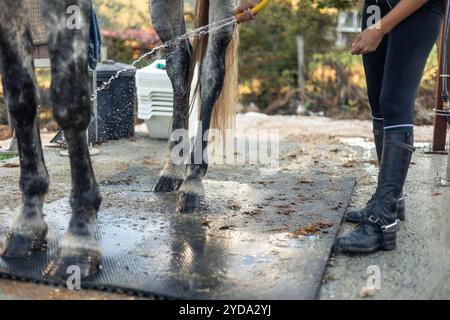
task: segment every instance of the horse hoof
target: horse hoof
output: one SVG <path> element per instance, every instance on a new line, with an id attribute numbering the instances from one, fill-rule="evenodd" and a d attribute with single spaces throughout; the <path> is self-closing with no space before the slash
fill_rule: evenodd
<path id="1" fill-rule="evenodd" d="M 203 197 L 198 195 L 194 193 L 190 193 L 182 192 L 180 195 L 177 211 L 181 213 L 192 213 L 200 211 L 203 207 Z"/>
<path id="2" fill-rule="evenodd" d="M 43 272 L 44 275 L 50 278 L 61 280 L 67 280 L 68 278 L 76 273 L 78 273 L 81 279 L 82 279 L 97 273 L 101 268 L 101 257 L 100 253 L 96 252 L 87 252 L 84 254 L 63 255 L 60 250 L 56 258 L 52 260 Z"/>
<path id="3" fill-rule="evenodd" d="M 60 242 L 57 255 L 48 265 L 43 272 L 46 276 L 57 279 L 64 280 L 70 277 L 74 272 L 78 272 L 81 279 L 89 276 L 98 272 L 100 268 L 101 252 L 94 235 L 88 236 L 84 235 L 82 236 L 69 232 L 63 236 Z"/>
<path id="4" fill-rule="evenodd" d="M 163 176 L 160 176 L 158 180 L 155 184 L 153 188 L 153 191 L 158 193 L 162 193 L 171 192 L 179 190 L 184 180 L 180 179 Z"/>
<path id="5" fill-rule="evenodd" d="M 46 246 L 46 239 L 47 229 L 46 229 L 35 235 L 25 235 L 18 232 L 11 232 L 7 234 L 6 239 L 4 243 L 0 245 L 0 255 L 7 258 L 24 258 L 30 256 L 33 252 L 43 250 Z"/>

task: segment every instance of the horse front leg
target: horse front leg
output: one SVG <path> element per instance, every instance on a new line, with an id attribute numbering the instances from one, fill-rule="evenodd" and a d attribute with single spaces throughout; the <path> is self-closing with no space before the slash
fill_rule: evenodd
<path id="1" fill-rule="evenodd" d="M 169 157 L 153 189 L 156 192 L 171 192 L 179 189 L 184 179 L 184 166 L 182 160 L 174 163 L 172 156 L 172 152 L 175 146 L 183 142 L 183 138 L 186 134 L 174 135 L 176 131 L 182 129 L 187 129 L 189 105 L 189 94 L 190 90 L 189 76 L 191 61 L 190 51 L 191 51 L 189 40 L 179 40 L 169 45 L 166 49 L 167 72 L 172 84 L 174 96 L 172 128 L 171 129 L 172 137 L 169 143 Z M 183 0 L 152 0 L 150 6 L 151 14 L 154 27 L 160 38 L 165 43 L 172 40 L 186 32 L 183 9 Z M 183 158 L 187 155 L 180 154 L 179 157 Z"/>
<path id="2" fill-rule="evenodd" d="M 224 81 L 226 69 L 225 60 L 227 49 L 233 37 L 235 29 L 235 25 L 231 24 L 209 34 L 206 53 L 201 65 L 201 103 L 200 120 L 190 158 L 190 162 L 187 167 L 187 176 L 180 190 L 178 209 L 179 212 L 190 213 L 200 209 L 204 195 L 204 189 L 202 181 L 202 177 L 206 174 L 208 167 L 208 161 L 205 157 L 208 144 L 208 135 L 211 124 L 213 109 L 217 101 L 224 86 Z M 209 22 L 212 23 L 223 20 L 232 16 L 235 4 L 235 0 L 210 0 L 209 17 Z"/>
<path id="3" fill-rule="evenodd" d="M 49 32 L 49 48 L 52 64 L 52 76 L 51 95 L 54 117 L 63 130 L 69 148 L 72 182 L 72 191 L 70 200 L 72 213 L 68 229 L 60 242 L 57 255 L 44 272 L 48 275 L 57 278 L 66 278 L 68 266 L 78 266 L 83 277 L 87 276 L 98 271 L 101 258 L 101 253 L 95 235 L 97 212 L 101 203 L 101 197 L 91 164 L 86 134 L 90 119 L 91 110 L 90 105 L 88 65 L 89 20 L 91 7 L 89 0 L 61 0 L 55 1 L 47 0 L 43 2 L 46 22 Z M 72 11 L 79 15 L 75 24 L 71 24 L 67 12 L 69 6 L 75 6 Z"/>
<path id="4" fill-rule="evenodd" d="M 23 257 L 35 250 L 39 250 L 44 246 L 48 229 L 43 217 L 43 207 L 44 197 L 48 190 L 49 182 L 48 174 L 44 162 L 38 125 L 36 120 L 37 104 L 36 87 L 32 59 L 32 43 L 30 29 L 27 20 L 27 11 L 23 1 L 10 2 L 5 0 L 1 0 L 0 22 L 0 69 L 3 80 L 6 100 L 17 137 L 21 165 L 20 186 L 22 193 L 22 208 L 17 218 L 10 229 L 5 243 L 0 245 L 0 253 L 7 257 Z"/>

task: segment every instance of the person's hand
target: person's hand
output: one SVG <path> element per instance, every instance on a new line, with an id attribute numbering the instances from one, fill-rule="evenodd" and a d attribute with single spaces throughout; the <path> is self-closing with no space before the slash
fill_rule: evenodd
<path id="1" fill-rule="evenodd" d="M 251 1 L 247 3 L 239 6 L 234 12 L 237 18 L 237 22 L 238 24 L 254 20 L 256 16 L 252 11 L 253 8 L 258 5 L 260 1 Z"/>
<path id="2" fill-rule="evenodd" d="M 381 28 L 367 28 L 357 36 L 353 43 L 351 51 L 351 55 L 356 55 L 369 53 L 374 51 L 377 49 L 385 34 Z"/>

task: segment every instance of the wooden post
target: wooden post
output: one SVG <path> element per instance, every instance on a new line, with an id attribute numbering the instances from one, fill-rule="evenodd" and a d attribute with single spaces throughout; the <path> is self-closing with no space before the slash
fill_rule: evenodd
<path id="1" fill-rule="evenodd" d="M 297 39 L 298 55 L 298 86 L 301 92 L 303 93 L 305 88 L 305 56 L 304 37 L 302 36 L 297 36 L 296 39 Z"/>
<path id="2" fill-rule="evenodd" d="M 445 152 L 446 141 L 447 121 L 445 117 L 435 115 L 434 126 L 433 138 L 432 151 L 436 153 L 441 153 Z M 441 31 L 440 43 L 439 48 L 440 53 L 439 56 L 439 76 L 437 89 L 436 100 L 436 110 L 443 110 L 442 91 L 442 74 L 449 74 L 449 66 L 447 66 L 447 70 L 444 71 L 442 68 L 443 48 L 443 41 L 444 43 L 443 35 L 444 31 L 445 21 L 444 22 Z M 447 53 L 448 59 L 450 59 L 450 49 Z"/>

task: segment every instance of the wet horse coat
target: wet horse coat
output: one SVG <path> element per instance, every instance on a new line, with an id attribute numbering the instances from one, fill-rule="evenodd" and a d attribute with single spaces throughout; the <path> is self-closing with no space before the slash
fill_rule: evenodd
<path id="1" fill-rule="evenodd" d="M 172 82 L 174 94 L 174 107 L 172 132 L 186 128 L 187 119 L 189 111 L 189 91 L 191 78 L 190 73 L 195 67 L 197 61 L 200 65 L 200 81 L 201 85 L 200 104 L 200 120 L 187 168 L 182 164 L 177 165 L 169 158 L 154 187 L 154 192 L 168 192 L 180 190 L 178 211 L 183 212 L 192 212 L 200 208 L 204 193 L 202 178 L 206 173 L 208 166 L 208 162 L 204 152 L 208 145 L 207 138 L 213 117 L 213 112 L 220 95 L 227 91 L 231 91 L 236 81 L 230 80 L 225 84 L 225 76 L 235 72 L 226 62 L 227 55 L 232 55 L 231 59 L 236 59 L 235 53 L 227 50 L 233 38 L 236 24 L 229 24 L 222 28 L 210 32 L 204 43 L 205 47 L 198 57 L 192 57 L 192 47 L 188 40 L 178 41 L 167 48 L 166 53 L 168 75 Z M 186 32 L 184 17 L 183 0 L 151 0 L 150 8 L 154 28 L 163 42 L 172 40 Z M 237 4 L 237 0 L 198 0 L 197 20 L 205 20 L 199 23 L 198 28 L 206 23 L 214 24 L 231 17 Z M 175 146 L 180 140 L 170 141 L 169 149 L 171 155 Z M 224 98 L 225 105 L 219 107 L 233 109 L 232 103 Z M 194 47 L 194 52 L 199 49 Z M 199 42 L 198 47 L 203 45 Z"/>
<path id="2" fill-rule="evenodd" d="M 54 117 L 64 132 L 69 147 L 72 182 L 71 202 L 72 214 L 68 230 L 60 242 L 58 253 L 44 272 L 51 277 L 66 278 L 69 266 L 78 265 L 84 277 L 99 270 L 101 254 L 95 235 L 97 213 L 101 203 L 101 197 L 91 164 L 85 132 L 90 122 L 90 106 L 88 66 L 89 21 L 91 5 L 89 0 L 42 0 L 44 16 L 49 34 L 49 51 L 52 64 L 52 76 L 51 95 Z M 0 253 L 6 258 L 22 258 L 45 245 L 48 228 L 43 216 L 44 198 L 49 188 L 49 177 L 44 161 L 37 120 L 37 95 L 32 54 L 32 39 L 25 0 L 10 1 L 0 0 L 0 68 L 6 99 L 18 141 L 21 168 L 20 183 L 22 194 L 22 207 L 7 236 L 6 242 L 0 245 Z M 197 139 L 203 150 L 208 145 L 201 139 L 209 128 L 213 109 L 224 84 L 225 70 L 225 53 L 234 33 L 234 24 L 208 35 L 208 43 L 201 67 L 201 127 Z M 154 188 L 156 192 L 174 191 L 180 188 L 180 212 L 192 211 L 198 208 L 203 190 L 201 179 L 207 169 L 207 162 L 188 165 L 185 179 L 184 166 L 176 165 L 169 159 Z M 167 69 L 174 88 L 174 112 L 173 129 L 184 128 L 189 107 L 186 93 L 190 84 L 191 56 L 191 44 L 186 40 L 167 47 Z M 163 42 L 173 39 L 185 32 L 183 0 L 151 0 L 151 11 L 154 25 Z M 209 21 L 217 21 L 232 16 L 236 0 L 209 0 Z M 73 6 L 77 26 L 69 25 L 68 8 Z M 177 142 L 171 142 L 171 150 Z"/>
<path id="3" fill-rule="evenodd" d="M 70 161 L 72 173 L 72 187 L 71 200 L 72 214 L 68 230 L 59 245 L 59 253 L 45 271 L 51 276 L 66 277 L 67 266 L 78 265 L 84 276 L 97 271 L 101 256 L 94 233 L 97 212 L 101 202 L 101 196 L 92 169 L 85 132 L 90 121 L 90 106 L 88 66 L 88 53 L 90 2 L 86 0 L 59 0 L 57 1 L 42 1 L 43 10 L 49 35 L 49 52 L 52 63 L 52 75 L 51 96 L 55 118 L 65 134 L 70 152 Z M 43 203 L 49 184 L 48 174 L 45 166 L 36 118 L 37 107 L 36 86 L 32 56 L 32 39 L 25 0 L 11 1 L 1 0 L 0 21 L 0 48 L 1 74 L 3 79 L 5 95 L 18 141 L 21 168 L 20 185 L 22 193 L 23 204 L 19 215 L 11 227 L 6 242 L 0 247 L 3 257 L 25 257 L 35 250 L 40 250 L 45 243 L 48 228 L 43 218 Z M 69 6 L 75 6 L 76 26 L 69 24 L 68 10 Z"/>

